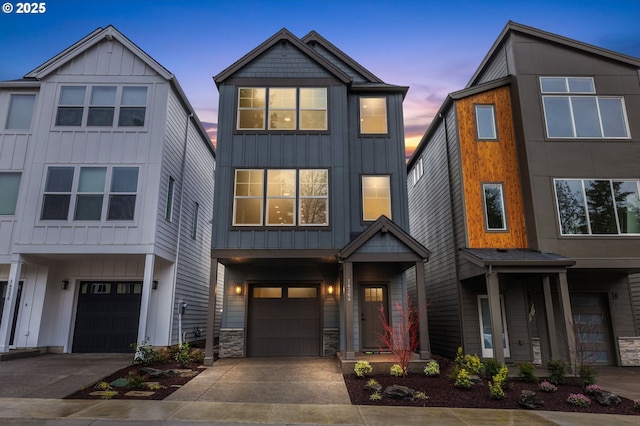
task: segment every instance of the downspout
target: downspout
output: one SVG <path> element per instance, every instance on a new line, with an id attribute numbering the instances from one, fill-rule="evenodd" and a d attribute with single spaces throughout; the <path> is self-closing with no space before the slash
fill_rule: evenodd
<path id="1" fill-rule="evenodd" d="M 173 285 L 171 301 L 174 303 L 177 285 L 178 265 L 178 261 L 180 253 L 182 221 L 183 215 L 183 203 L 185 183 L 185 171 L 187 152 L 188 133 L 190 121 L 194 113 L 190 113 L 186 118 L 185 125 L 183 151 L 183 155 L 180 175 L 181 183 L 177 237 L 173 278 Z M 182 325 L 183 303 L 180 299 L 178 306 L 178 323 L 179 327 L 178 334 L 179 344 L 182 345 Z M 173 319 L 169 328 L 169 336 L 168 340 L 171 345 Z"/>

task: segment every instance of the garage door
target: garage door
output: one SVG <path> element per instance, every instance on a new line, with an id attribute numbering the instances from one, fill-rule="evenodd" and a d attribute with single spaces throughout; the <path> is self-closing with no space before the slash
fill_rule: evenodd
<path id="1" fill-rule="evenodd" d="M 132 352 L 131 344 L 137 341 L 138 326 L 141 298 L 142 282 L 81 282 L 78 302 L 72 352 L 101 353 Z"/>
<path id="2" fill-rule="evenodd" d="M 247 356 L 255 357 L 294 356 L 320 356 L 320 308 L 319 287 L 314 285 L 250 285 L 247 349 Z"/>

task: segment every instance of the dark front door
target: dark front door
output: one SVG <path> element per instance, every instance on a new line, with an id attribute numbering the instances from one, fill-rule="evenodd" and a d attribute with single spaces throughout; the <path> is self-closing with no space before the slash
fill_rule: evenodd
<path id="1" fill-rule="evenodd" d="M 17 290 L 15 294 L 16 302 L 11 331 L 10 338 L 10 346 L 14 346 L 14 340 L 17 324 L 19 312 L 20 303 L 22 292 L 23 283 L 24 282 L 20 281 Z M 2 287 L 2 299 L 0 302 L 0 322 L 1 320 L 5 302 L 8 283 L 7 281 L 2 281 L 0 284 Z"/>
<path id="2" fill-rule="evenodd" d="M 321 328 L 320 317 L 320 297 L 318 285 L 292 284 L 271 284 L 267 285 L 250 285 L 247 339 L 247 356 L 254 357 L 299 356 L 320 356 L 320 333 Z"/>
<path id="3" fill-rule="evenodd" d="M 382 339 L 384 333 L 384 329 L 380 311 L 380 307 L 383 307 L 386 318 L 390 318 L 387 300 L 387 292 L 388 286 L 385 284 L 360 284 L 360 324 L 361 344 L 362 350 L 373 349 L 386 349 Z"/>
<path id="4" fill-rule="evenodd" d="M 589 364 L 609 365 L 613 364 L 610 332 L 608 303 L 607 294 L 593 293 L 595 294 L 575 294 L 571 295 L 571 306 L 576 337 L 576 355 L 579 361 Z"/>
<path id="5" fill-rule="evenodd" d="M 77 309 L 72 352 L 95 353 L 123 353 L 132 351 L 131 345 L 137 341 L 142 282 L 81 282 Z"/>

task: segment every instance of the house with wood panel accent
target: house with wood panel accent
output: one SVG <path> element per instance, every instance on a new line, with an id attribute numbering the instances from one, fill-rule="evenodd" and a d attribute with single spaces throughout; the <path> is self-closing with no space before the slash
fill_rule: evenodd
<path id="1" fill-rule="evenodd" d="M 206 326 L 210 273 L 211 220 L 215 159 L 214 147 L 174 75 L 113 27 L 99 28 L 18 80 L 0 82 L 0 282 L 3 294 L 0 328 L 0 353 L 17 347 L 53 352 L 129 352 L 131 344 L 145 340 L 156 346 L 166 346 L 182 341 L 202 340 Z"/>
<path id="2" fill-rule="evenodd" d="M 407 186 L 411 235 L 433 252 L 425 267 L 432 352 L 452 357 L 461 345 L 465 352 L 509 362 L 533 362 L 539 364 L 555 359 L 610 365 L 640 365 L 640 145 L 640 60 L 509 21 L 465 88 L 448 96 L 409 161 Z"/>
<path id="3" fill-rule="evenodd" d="M 383 330 L 379 309 L 382 305 L 392 324 L 400 320 L 395 305 L 405 308 L 408 285 L 405 272 L 416 268 L 420 292 L 424 290 L 423 264 L 430 252 L 409 235 L 402 102 L 408 88 L 385 83 L 314 31 L 300 39 L 284 28 L 214 77 L 220 93 L 212 265 L 224 264 L 224 278 L 217 301 L 222 300 L 219 340 L 219 357 L 306 356 L 341 356 L 345 359 L 380 350 Z M 430 358 L 426 318 L 426 297 L 420 303 L 421 358 Z M 207 360 L 212 363 L 214 339 L 207 339 Z M 212 299 L 209 324 L 217 314 Z"/>

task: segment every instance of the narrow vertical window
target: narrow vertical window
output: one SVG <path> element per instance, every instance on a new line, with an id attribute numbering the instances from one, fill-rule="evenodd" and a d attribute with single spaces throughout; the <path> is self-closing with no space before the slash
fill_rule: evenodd
<path id="1" fill-rule="evenodd" d="M 485 217 L 485 226 L 488 231 L 503 231 L 507 229 L 506 224 L 505 206 L 504 203 L 503 188 L 502 184 L 496 183 L 483 183 L 483 189 Z"/>
<path id="2" fill-rule="evenodd" d="M 0 215 L 14 215 L 15 213 L 21 177 L 21 173 L 17 172 L 2 172 L 0 175 Z"/>
<path id="3" fill-rule="evenodd" d="M 263 196 L 264 192 L 263 181 L 264 175 L 263 170 L 236 170 L 235 178 L 233 216 L 233 225 L 241 226 L 254 225 L 262 225 L 263 209 Z"/>
<path id="4" fill-rule="evenodd" d="M 475 114 L 476 122 L 477 140 L 497 140 L 497 134 L 495 118 L 495 109 L 494 105 L 475 105 Z"/>
<path id="5" fill-rule="evenodd" d="M 106 176 L 106 167 L 81 167 L 78 183 L 74 216 L 74 220 L 101 220 Z"/>
<path id="6" fill-rule="evenodd" d="M 198 202 L 195 202 L 194 205 L 193 221 L 192 225 L 191 236 L 194 239 L 198 238 L 197 237 L 199 222 L 199 212 L 200 206 Z"/>
<path id="7" fill-rule="evenodd" d="M 116 98 L 116 86 L 94 86 L 91 91 L 90 101 L 87 122 L 87 126 L 113 126 L 113 122 Z"/>
<path id="8" fill-rule="evenodd" d="M 300 105 L 299 109 L 300 119 L 299 130 L 327 130 L 327 88 L 300 88 Z"/>
<path id="9" fill-rule="evenodd" d="M 269 130 L 296 130 L 296 88 L 271 88 L 269 91 Z"/>
<path id="10" fill-rule="evenodd" d="M 145 122 L 147 95 L 147 86 L 124 86 L 122 89 L 121 104 L 119 112 L 118 126 L 127 127 L 139 127 L 144 126 Z"/>
<path id="11" fill-rule="evenodd" d="M 296 175 L 295 170 L 267 170 L 267 212 L 266 225 L 295 225 Z"/>
<path id="12" fill-rule="evenodd" d="M 47 171 L 41 216 L 41 220 L 68 220 L 69 209 L 72 187 L 74 171 L 74 167 L 49 167 Z"/>
<path id="13" fill-rule="evenodd" d="M 304 226 L 309 225 L 328 225 L 328 170 L 300 170 L 299 175 L 299 223 Z"/>
<path id="14" fill-rule="evenodd" d="M 486 295 L 478 295 L 478 303 L 482 348 L 482 354 L 484 358 L 490 358 L 494 357 L 493 348 L 493 339 L 491 326 L 488 296 Z M 504 355 L 506 357 L 510 357 L 510 353 L 505 309 L 503 296 L 500 294 L 500 310 L 503 330 L 502 339 Z"/>
<path id="15" fill-rule="evenodd" d="M 362 183 L 363 221 L 376 221 L 382 214 L 392 220 L 391 213 L 390 176 L 363 176 Z"/>
<path id="16" fill-rule="evenodd" d="M 114 167 L 112 172 L 107 220 L 133 220 L 134 218 L 138 178 L 138 167 Z"/>
<path id="17" fill-rule="evenodd" d="M 35 94 L 12 94 L 10 98 L 9 109 L 5 128 L 9 130 L 21 130 L 30 129 L 35 99 Z"/>
<path id="18" fill-rule="evenodd" d="M 387 125 L 387 121 L 386 98 L 382 97 L 364 97 L 360 99 L 360 132 L 363 134 L 385 134 L 388 132 Z"/>
<path id="19" fill-rule="evenodd" d="M 62 86 L 60 93 L 56 121 L 56 126 L 81 126 L 84 111 L 86 86 Z"/>
<path id="20" fill-rule="evenodd" d="M 167 192 L 166 206 L 165 215 L 165 219 L 172 222 L 172 214 L 173 206 L 174 192 L 175 180 L 173 177 L 169 176 Z"/>
<path id="21" fill-rule="evenodd" d="M 265 129 L 265 124 L 266 92 L 266 88 L 240 88 L 239 91 L 237 127 L 238 130 L 250 130 Z"/>

